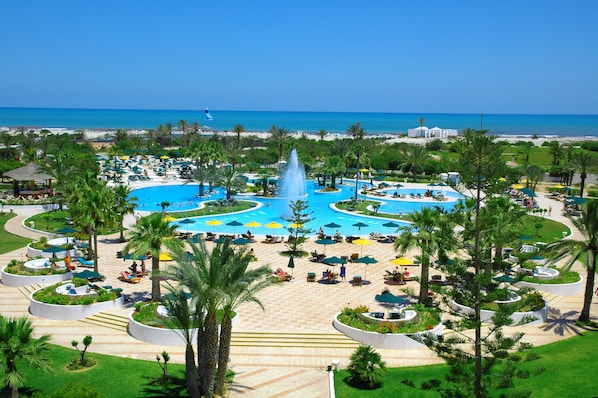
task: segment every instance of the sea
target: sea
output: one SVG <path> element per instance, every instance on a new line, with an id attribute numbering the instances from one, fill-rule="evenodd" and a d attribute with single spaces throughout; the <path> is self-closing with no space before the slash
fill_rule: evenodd
<path id="1" fill-rule="evenodd" d="M 405 134 L 408 129 L 420 127 L 420 118 L 424 119 L 424 126 L 431 128 L 454 129 L 461 131 L 466 128 L 485 129 L 493 134 L 505 136 L 572 137 L 598 137 L 598 115 L 468 114 L 437 113 L 315 112 L 283 111 L 250 111 L 210 110 L 213 120 L 205 120 L 205 109 L 191 110 L 153 110 L 21 108 L 0 107 L 0 129 L 20 127 L 37 128 L 61 128 L 69 130 L 85 129 L 96 130 L 129 129 L 154 129 L 161 125 L 169 123 L 176 128 L 182 119 L 190 125 L 197 121 L 203 130 L 224 131 L 231 131 L 235 125 L 241 124 L 245 131 L 263 132 L 269 130 L 272 126 L 283 127 L 293 132 L 315 133 L 322 129 L 330 133 L 342 133 L 347 131 L 348 127 L 359 122 L 367 134 Z"/>

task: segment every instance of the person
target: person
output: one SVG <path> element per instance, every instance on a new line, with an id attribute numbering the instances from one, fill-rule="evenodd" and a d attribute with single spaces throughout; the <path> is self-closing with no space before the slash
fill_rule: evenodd
<path id="1" fill-rule="evenodd" d="M 345 264 L 342 264 L 340 268 L 340 276 L 343 281 L 346 281 L 346 268 Z"/>
<path id="2" fill-rule="evenodd" d="M 249 230 L 247 230 L 246 236 L 249 238 L 251 238 L 251 231 Z"/>
<path id="3" fill-rule="evenodd" d="M 342 241 L 342 235 L 341 235 L 339 230 L 337 230 L 335 234 L 335 239 L 340 241 L 341 239 Z"/>
<path id="4" fill-rule="evenodd" d="M 254 251 L 254 248 L 251 248 L 249 252 L 249 255 L 252 260 L 255 261 L 257 260 L 257 258 Z"/>
<path id="5" fill-rule="evenodd" d="M 131 274 L 135 276 L 137 276 L 137 268 L 138 266 L 135 260 L 129 268 L 131 270 Z"/>
<path id="6" fill-rule="evenodd" d="M 69 255 L 67 254 L 64 258 L 65 266 L 67 270 L 74 269 L 74 267 L 71 268 L 71 259 Z"/>
<path id="7" fill-rule="evenodd" d="M 548 216 L 550 217 L 551 216 L 552 208 L 550 205 L 548 208 Z"/>
<path id="8" fill-rule="evenodd" d="M 59 268 L 56 263 L 55 260 L 52 260 L 50 265 L 52 269 L 57 269 Z"/>
<path id="9" fill-rule="evenodd" d="M 139 213 L 135 213 L 135 223 L 138 224 L 141 217 Z"/>
<path id="10" fill-rule="evenodd" d="M 324 236 L 324 231 L 322 227 L 320 227 L 319 232 L 319 236 L 322 237 Z"/>

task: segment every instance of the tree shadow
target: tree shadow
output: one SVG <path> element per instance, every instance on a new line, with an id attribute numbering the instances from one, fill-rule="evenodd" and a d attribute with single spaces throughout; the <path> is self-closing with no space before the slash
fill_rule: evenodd
<path id="1" fill-rule="evenodd" d="M 152 383 L 152 381 L 156 381 L 156 379 L 148 379 L 147 385 L 143 387 L 143 392 L 145 397 L 160 398 L 167 398 L 184 397 L 188 396 L 186 389 L 186 380 L 182 378 L 170 376 L 169 382 L 164 384 L 160 383 Z"/>
<path id="2" fill-rule="evenodd" d="M 548 307 L 548 319 L 542 329 L 545 331 L 553 331 L 556 335 L 565 336 L 566 333 L 571 334 L 582 335 L 585 329 L 578 327 L 575 323 L 579 315 L 579 311 L 572 310 L 565 313 L 561 313 L 560 309 L 552 307 Z"/>

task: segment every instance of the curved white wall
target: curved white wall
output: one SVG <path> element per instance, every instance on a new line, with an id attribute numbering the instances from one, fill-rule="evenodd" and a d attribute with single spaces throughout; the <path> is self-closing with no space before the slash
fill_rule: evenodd
<path id="1" fill-rule="evenodd" d="M 537 290 L 548 293 L 564 296 L 568 296 L 577 295 L 583 292 L 584 286 L 584 278 L 580 275 L 580 279 L 577 283 L 563 284 L 544 284 L 534 283 L 522 281 L 516 283 L 513 285 L 520 288 L 523 287 L 531 287 Z"/>
<path id="2" fill-rule="evenodd" d="M 537 325 L 542 324 L 546 322 L 548 317 L 548 306 L 547 304 L 541 309 L 536 311 L 530 312 L 515 312 L 509 317 L 513 320 L 514 324 L 518 324 L 520 322 L 526 317 L 532 316 L 538 319 L 536 320 L 525 324 L 528 325 Z M 451 308 L 456 311 L 460 312 L 464 314 L 472 314 L 474 311 L 474 309 L 460 304 L 453 301 L 451 303 Z M 494 316 L 495 312 L 487 310 L 481 310 L 480 317 L 482 322 L 491 321 L 492 316 Z"/>
<path id="3" fill-rule="evenodd" d="M 1 274 L 1 281 L 5 286 L 14 287 L 20 287 L 27 286 L 35 284 L 47 285 L 51 285 L 63 281 L 70 280 L 72 279 L 72 275 L 71 271 L 61 274 L 49 275 L 31 276 L 19 275 L 7 273 L 3 270 L 7 267 L 3 267 Z"/>
<path id="4" fill-rule="evenodd" d="M 383 349 L 416 349 L 425 348 L 425 345 L 414 340 L 405 334 L 391 333 L 384 334 L 364 331 L 345 325 L 338 320 L 340 312 L 334 315 L 333 325 L 336 329 L 353 339 L 364 344 Z M 443 324 L 441 323 L 433 329 L 426 332 L 414 333 L 418 335 L 433 334 L 438 336 L 443 334 Z"/>

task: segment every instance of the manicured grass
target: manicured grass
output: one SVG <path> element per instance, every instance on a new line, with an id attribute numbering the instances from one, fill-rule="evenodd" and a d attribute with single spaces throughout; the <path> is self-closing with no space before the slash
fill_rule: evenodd
<path id="1" fill-rule="evenodd" d="M 237 204 L 233 206 L 211 206 L 207 203 L 205 207 L 197 210 L 177 212 L 168 212 L 168 216 L 169 215 L 175 218 L 185 218 L 198 216 L 202 216 L 217 215 L 247 210 L 256 207 L 256 203 L 247 201 L 237 201 Z"/>
<path id="2" fill-rule="evenodd" d="M 522 234 L 530 237 L 531 239 L 523 242 L 531 244 L 534 242 L 539 242 L 550 243 L 563 238 L 563 231 L 568 235 L 570 234 L 570 229 L 564 224 L 551 220 L 545 218 L 527 215 L 523 217 L 524 229 Z M 536 229 L 537 223 L 542 225 L 541 229 Z"/>
<path id="3" fill-rule="evenodd" d="M 491 390 L 489 396 L 498 397 L 502 394 L 509 396 L 515 390 L 528 390 L 533 391 L 533 396 L 542 397 L 591 397 L 596 395 L 596 383 L 592 375 L 598 371 L 598 331 L 589 331 L 582 335 L 574 337 L 551 344 L 534 348 L 528 352 L 539 355 L 539 359 L 521 364 L 521 369 L 529 371 L 531 376 L 526 379 L 515 379 L 515 388 L 511 389 Z M 404 380 L 410 380 L 417 388 L 431 379 L 437 379 L 442 382 L 441 386 L 446 384 L 445 376 L 448 371 L 448 367 L 443 365 L 435 366 L 397 368 L 389 369 L 385 382 L 381 388 L 368 391 L 360 390 L 350 387 L 343 381 L 349 374 L 343 370 L 335 373 L 335 381 L 336 397 L 341 398 L 365 397 L 370 398 L 402 397 L 406 398 L 427 397 L 441 397 L 436 391 L 426 391 L 411 387 L 403 383 Z"/>
<path id="4" fill-rule="evenodd" d="M 25 238 L 21 237 L 8 233 L 5 229 L 5 225 L 7 221 L 16 216 L 16 214 L 2 213 L 0 216 L 0 254 L 6 253 L 23 247 L 30 243 L 32 240 Z"/>
<path id="5" fill-rule="evenodd" d="M 30 226 L 30 222 L 34 222 L 36 229 L 58 234 L 57 231 L 63 228 L 68 227 L 66 219 L 70 217 L 70 213 L 66 210 L 56 210 L 37 214 L 26 219 L 25 221 L 25 225 Z M 99 235 L 106 235 L 114 233 L 118 231 L 118 227 L 116 223 L 112 226 L 102 227 L 99 232 Z M 70 227 L 77 229 L 74 225 Z"/>
<path id="6" fill-rule="evenodd" d="M 25 388 L 19 391 L 29 394 L 36 390 L 48 395 L 68 383 L 79 383 L 97 387 L 101 393 L 108 397 L 132 398 L 149 397 L 173 397 L 186 396 L 179 384 L 166 388 L 148 385 L 150 381 L 161 376 L 162 372 L 157 362 L 136 360 L 91 353 L 85 354 L 92 358 L 96 358 L 98 365 L 88 370 L 72 372 L 66 369 L 67 364 L 78 356 L 76 350 L 52 345 L 51 360 L 52 365 L 55 370 L 54 374 L 48 374 L 29 367 L 24 363 L 19 363 L 19 369 L 25 373 Z M 169 374 L 184 381 L 184 364 L 168 364 Z M 94 349 L 92 343 L 89 349 Z M 79 340 L 80 346 L 83 335 Z M 157 350 L 156 354 L 161 354 Z"/>

